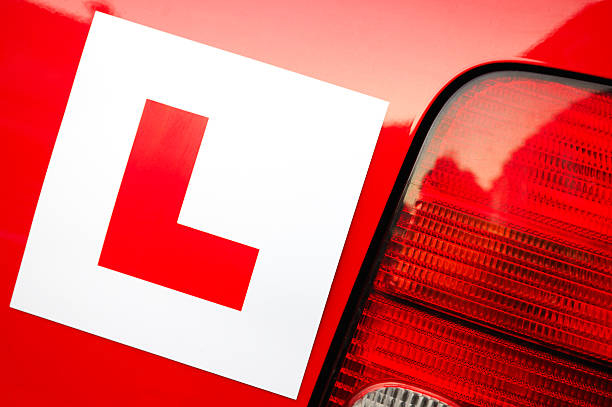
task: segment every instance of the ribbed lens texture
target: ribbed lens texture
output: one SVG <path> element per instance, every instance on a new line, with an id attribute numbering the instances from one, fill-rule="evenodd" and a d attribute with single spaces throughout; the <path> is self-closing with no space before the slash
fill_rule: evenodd
<path id="1" fill-rule="evenodd" d="M 577 83 L 561 83 L 535 77 L 506 76 L 484 79 L 464 90 L 443 113 L 429 135 L 429 144 L 406 194 L 406 204 L 399 218 L 376 282 L 377 288 L 391 294 L 415 299 L 489 325 L 561 348 L 612 361 L 612 115 L 612 96 L 601 89 L 586 88 Z"/>
<path id="2" fill-rule="evenodd" d="M 397 387 L 383 387 L 369 392 L 354 402 L 350 407 L 449 407 L 447 404 L 427 395 L 409 389 Z"/>
<path id="3" fill-rule="evenodd" d="M 612 406 L 611 376 L 459 326 L 408 307 L 412 303 L 531 342 L 610 366 L 612 357 L 612 95 L 610 87 L 531 73 L 504 72 L 486 75 L 468 83 L 449 100 L 430 129 L 413 173 L 378 271 L 370 298 L 329 405 L 341 405 L 354 389 L 381 378 L 402 377 L 420 386 L 475 406 Z"/>
<path id="4" fill-rule="evenodd" d="M 364 385 L 394 378 L 431 391 L 466 406 L 527 407 L 560 406 L 564 407 L 585 406 L 612 406 L 612 376 L 502 339 L 429 314 L 374 293 L 369 300 L 337 380 L 329 405 L 334 406 L 344 405 L 356 390 Z"/>

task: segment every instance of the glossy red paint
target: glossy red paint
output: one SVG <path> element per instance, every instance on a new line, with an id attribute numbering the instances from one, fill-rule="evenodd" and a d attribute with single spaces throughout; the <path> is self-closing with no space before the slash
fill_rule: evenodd
<path id="1" fill-rule="evenodd" d="M 258 253 L 257 249 L 185 226 L 177 223 L 183 201 L 205 130 L 208 118 L 152 101 L 147 100 L 117 198 L 99 261 L 100 266 L 117 271 L 188 294 L 239 310 L 242 308 Z M 213 273 L 201 272 L 214 269 Z"/>
<path id="2" fill-rule="evenodd" d="M 3 291 L 0 324 L 3 330 L 0 357 L 5 368 L 0 391 L 0 403 L 7 405 L 107 405 L 111 404 L 208 405 L 217 396 L 226 403 L 285 407 L 306 405 L 356 275 L 410 141 L 410 124 L 416 122 L 432 98 L 450 79 L 466 68 L 488 61 L 524 59 L 559 68 L 612 78 L 612 67 L 606 50 L 612 36 L 609 20 L 611 1 L 596 3 L 568 0 L 551 3 L 545 0 L 450 2 L 445 1 L 333 2 L 322 1 L 294 3 L 273 0 L 254 2 L 160 1 L 116 0 L 101 4 L 78 0 L 33 2 L 4 0 L 0 6 L 3 21 L 0 42 L 0 126 L 2 136 L 0 140 L 0 286 Z M 297 401 L 278 396 L 14 310 L 8 306 L 42 183 L 95 7 L 127 19 L 389 100 L 391 108 L 380 136 Z"/>

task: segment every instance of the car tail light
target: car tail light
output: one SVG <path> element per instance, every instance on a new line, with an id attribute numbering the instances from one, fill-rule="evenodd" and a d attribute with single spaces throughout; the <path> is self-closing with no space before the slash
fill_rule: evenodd
<path id="1" fill-rule="evenodd" d="M 346 352 L 336 365 L 337 375 L 327 394 L 329 406 L 343 406 L 361 387 L 395 379 L 442 395 L 465 406 L 612 406 L 612 204 L 612 87 L 603 84 L 517 69 L 486 73 L 466 81 L 424 119 L 420 129 L 423 145 L 409 177 L 400 180 L 391 223 L 380 223 L 385 237 L 372 245 L 364 266 L 373 276 L 358 316 L 353 316 L 352 339 L 343 346 Z"/>

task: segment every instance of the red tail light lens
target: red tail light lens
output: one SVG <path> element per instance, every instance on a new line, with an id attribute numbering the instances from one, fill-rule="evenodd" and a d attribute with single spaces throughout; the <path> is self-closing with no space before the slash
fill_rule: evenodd
<path id="1" fill-rule="evenodd" d="M 587 368 L 584 363 L 609 367 L 612 355 L 612 87 L 530 72 L 504 71 L 483 75 L 466 83 L 446 102 L 430 127 L 404 193 L 403 198 L 380 259 L 373 286 L 328 403 L 342 406 L 359 387 L 385 379 L 400 379 L 471 406 L 612 406 L 612 375 L 599 369 Z"/>
<path id="2" fill-rule="evenodd" d="M 572 362 L 553 357 L 544 352 L 534 350 L 446 320 L 378 295 L 374 294 L 369 299 L 341 370 L 329 406 L 343 405 L 357 389 L 366 384 L 396 378 L 445 396 L 466 406 L 501 406 L 505 407 L 530 406 L 610 406 L 612 398 L 612 377 Z"/>

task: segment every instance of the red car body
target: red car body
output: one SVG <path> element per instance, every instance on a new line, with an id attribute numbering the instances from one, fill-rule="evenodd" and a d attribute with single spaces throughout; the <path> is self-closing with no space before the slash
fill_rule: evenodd
<path id="1" fill-rule="evenodd" d="M 523 62 L 608 78 L 612 78 L 612 62 L 609 46 L 612 40 L 612 1 L 595 2 L 574 0 L 553 2 L 538 0 L 506 2 L 392 1 L 343 1 L 285 2 L 276 0 L 251 2 L 241 0 L 221 2 L 186 0 L 173 1 L 111 0 L 100 2 L 77 0 L 3 0 L 0 9 L 2 20 L 0 47 L 0 131 L 0 271 L 3 303 L 0 310 L 2 378 L 0 405 L 243 405 L 285 407 L 305 407 L 309 401 L 334 334 L 371 239 L 421 116 L 441 89 L 456 76 L 476 66 L 493 62 Z M 94 11 L 100 11 L 390 101 L 390 105 L 346 243 L 297 400 L 286 398 L 9 308 L 10 301 L 41 187 Z"/>

